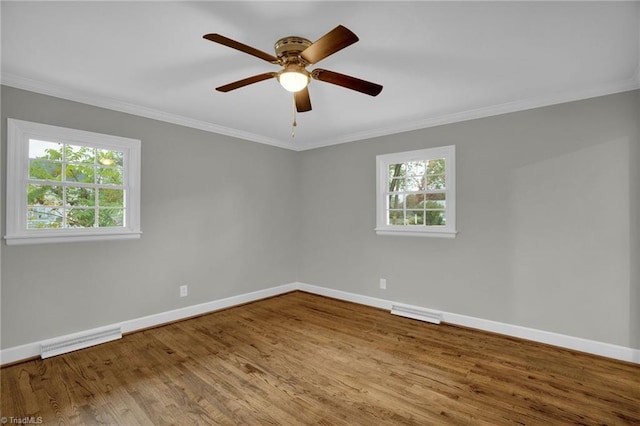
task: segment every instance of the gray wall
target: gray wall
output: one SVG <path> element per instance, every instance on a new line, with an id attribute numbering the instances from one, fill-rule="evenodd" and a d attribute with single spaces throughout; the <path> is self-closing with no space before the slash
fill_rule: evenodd
<path id="1" fill-rule="evenodd" d="M 304 152 L 300 156 L 301 220 L 299 281 L 335 289 L 615 344 L 639 347 L 638 312 L 640 308 L 638 273 L 638 193 L 640 189 L 638 123 L 640 115 L 639 91 L 610 96 L 415 131 Z M 451 144 L 456 144 L 457 172 L 458 238 L 451 239 L 375 236 L 375 155 Z M 378 289 L 379 278 L 387 278 L 387 290 Z"/>
<path id="2" fill-rule="evenodd" d="M 629 301 L 630 303 L 630 331 L 631 335 L 630 342 L 630 347 L 636 348 L 640 349 L 640 90 L 635 92 L 636 98 L 636 108 L 633 119 L 636 121 L 636 137 L 637 143 L 631 144 L 630 149 L 629 161 L 630 167 L 630 230 L 631 241 L 630 250 L 630 259 L 631 267 L 630 274 L 631 288 Z"/>
<path id="3" fill-rule="evenodd" d="M 142 238 L 138 241 L 17 246 L 3 246 L 1 252 L 2 348 L 296 281 L 640 349 L 640 179 L 640 91 L 626 93 L 323 148 L 298 153 L 9 88 L 2 87 L 2 124 L 7 117 L 142 139 Z M 456 144 L 458 179 L 458 238 L 451 239 L 375 236 L 375 155 L 449 144 Z M 179 284 L 189 284 L 190 296 L 177 297 Z M 388 280 L 388 290 L 377 289 L 381 276 Z M 6 153 L 6 131 L 2 131 L 2 158 Z"/>
<path id="4" fill-rule="evenodd" d="M 142 139 L 142 192 L 141 221 L 143 234 L 141 240 L 129 241 L 7 246 L 1 250 L 2 278 L 2 347 L 6 348 L 104 325 L 297 281 L 296 241 L 297 215 L 290 207 L 296 205 L 296 153 L 286 150 L 98 108 L 2 86 L 2 122 L 4 128 L 7 117 L 133 138 Z M 189 297 L 178 298 L 179 284 L 189 284 Z M 2 158 L 6 158 L 6 129 L 2 129 Z"/>

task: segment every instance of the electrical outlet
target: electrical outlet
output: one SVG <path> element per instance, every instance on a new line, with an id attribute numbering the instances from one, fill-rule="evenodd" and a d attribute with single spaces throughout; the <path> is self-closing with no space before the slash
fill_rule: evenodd
<path id="1" fill-rule="evenodd" d="M 184 297 L 188 295 L 188 286 L 186 285 L 181 285 L 180 288 L 180 297 Z"/>
<path id="2" fill-rule="evenodd" d="M 379 283 L 380 289 L 385 289 L 387 288 L 387 284 L 386 279 L 382 278 L 380 278 Z"/>

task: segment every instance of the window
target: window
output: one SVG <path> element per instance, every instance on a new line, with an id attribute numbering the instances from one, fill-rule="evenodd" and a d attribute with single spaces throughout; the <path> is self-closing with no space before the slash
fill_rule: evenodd
<path id="1" fill-rule="evenodd" d="M 140 158 L 141 142 L 137 140 L 17 120 L 8 119 L 7 192 L 7 244 L 24 244 L 86 240 L 119 239 L 140 238 Z"/>
<path id="2" fill-rule="evenodd" d="M 455 145 L 377 156 L 377 224 L 376 231 L 378 235 L 400 235 L 445 237 L 454 238 L 456 234 L 455 219 Z"/>

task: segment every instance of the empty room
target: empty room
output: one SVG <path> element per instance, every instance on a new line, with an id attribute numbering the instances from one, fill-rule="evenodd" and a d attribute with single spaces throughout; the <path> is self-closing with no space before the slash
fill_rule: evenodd
<path id="1" fill-rule="evenodd" d="M 1 36 L 0 269 L 0 424 L 145 425 L 308 425 L 640 425 L 640 1 L 282 1 L 0 1 Z"/>

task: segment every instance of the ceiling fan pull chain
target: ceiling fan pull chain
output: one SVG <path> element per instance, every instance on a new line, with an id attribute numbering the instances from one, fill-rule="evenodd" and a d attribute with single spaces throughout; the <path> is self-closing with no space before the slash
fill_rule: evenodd
<path id="1" fill-rule="evenodd" d="M 296 112 L 295 95 L 292 97 L 293 101 L 293 117 L 292 128 L 291 137 L 294 138 L 295 136 L 295 129 L 297 125 L 296 116 Z"/>

